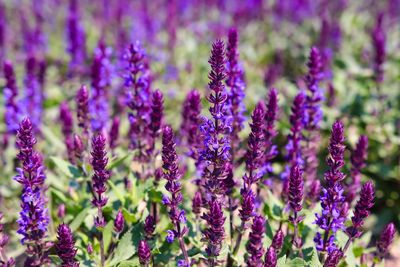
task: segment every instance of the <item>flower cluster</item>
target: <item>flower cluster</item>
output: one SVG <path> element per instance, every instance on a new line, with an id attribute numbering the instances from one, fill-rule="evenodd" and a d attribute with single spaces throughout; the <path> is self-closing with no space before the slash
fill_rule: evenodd
<path id="1" fill-rule="evenodd" d="M 204 134 L 204 147 L 201 153 L 201 161 L 204 162 L 204 166 L 202 178 L 207 191 L 206 200 L 217 198 L 220 199 L 226 190 L 224 181 L 228 175 L 230 166 L 229 162 L 230 156 L 230 143 L 229 139 L 230 125 L 226 117 L 226 102 L 228 97 L 225 92 L 225 88 L 223 82 L 226 76 L 224 50 L 224 42 L 220 40 L 213 42 L 211 54 L 209 61 L 211 68 L 209 75 L 210 81 L 208 85 L 211 92 L 206 99 L 211 103 L 210 112 L 213 119 L 205 119 L 205 121 L 201 126 L 202 133 Z"/>
<path id="2" fill-rule="evenodd" d="M 19 150 L 17 157 L 21 164 L 21 168 L 17 168 L 18 174 L 13 178 L 23 186 L 21 200 L 21 208 L 20 217 L 18 220 L 19 228 L 17 232 L 22 236 L 21 243 L 27 246 L 26 252 L 30 256 L 27 260 L 33 266 L 41 266 L 49 261 L 47 251 L 48 245 L 45 241 L 47 234 L 47 229 L 49 222 L 49 216 L 46 207 L 45 191 L 44 182 L 46 177 L 44 172 L 44 168 L 42 164 L 42 156 L 33 148 L 36 143 L 36 139 L 33 133 L 33 126 L 29 118 L 24 118 L 21 122 L 17 132 L 16 145 Z"/>
<path id="3" fill-rule="evenodd" d="M 94 172 L 92 179 L 93 200 L 92 201 L 93 206 L 98 208 L 98 214 L 95 219 L 95 223 L 97 227 L 104 227 L 106 223 L 102 212 L 102 208 L 107 204 L 108 199 L 104 194 L 107 190 L 106 183 L 110 176 L 110 172 L 106 168 L 108 161 L 107 153 L 106 148 L 106 139 L 102 132 L 92 137 L 91 164 L 93 168 Z"/>
<path id="4" fill-rule="evenodd" d="M 70 228 L 67 224 L 60 224 L 57 229 L 57 242 L 55 245 L 56 252 L 62 261 L 61 267 L 77 267 L 79 266 L 79 262 L 75 260 L 75 255 L 76 257 L 77 250 L 75 247 L 75 243 L 72 232 Z"/>
<path id="5" fill-rule="evenodd" d="M 348 211 L 348 206 L 345 202 L 345 198 L 343 194 L 343 188 L 341 182 L 346 176 L 340 171 L 344 164 L 344 153 L 345 149 L 344 140 L 344 130 L 343 125 L 340 121 L 336 121 L 332 127 L 332 133 L 329 146 L 329 155 L 327 158 L 327 163 L 329 169 L 324 176 L 326 183 L 320 198 L 322 210 L 322 214 L 320 215 L 316 214 L 316 223 L 321 229 L 325 231 L 323 236 L 318 232 L 314 240 L 316 242 L 318 251 L 328 251 L 330 253 L 336 249 L 335 240 L 335 234 L 339 229 L 343 229 Z"/>

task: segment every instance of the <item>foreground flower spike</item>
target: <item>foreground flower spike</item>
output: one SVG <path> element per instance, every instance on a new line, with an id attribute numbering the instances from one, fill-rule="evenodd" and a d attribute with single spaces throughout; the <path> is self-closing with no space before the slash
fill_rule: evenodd
<path id="1" fill-rule="evenodd" d="M 149 156 L 145 154 L 151 139 L 149 135 L 149 130 L 151 106 L 151 77 L 145 53 L 139 42 L 136 42 L 129 47 L 126 55 L 127 65 L 127 74 L 125 78 L 125 85 L 127 89 L 127 105 L 131 111 L 128 115 L 130 126 L 129 135 L 131 143 L 130 148 L 137 151 L 136 159 L 142 162 L 147 162 Z"/>
<path id="2" fill-rule="evenodd" d="M 32 264 L 29 266 L 41 266 L 49 261 L 47 252 L 48 246 L 44 239 L 47 237 L 47 229 L 49 222 L 49 217 L 48 212 L 45 206 L 46 202 L 44 194 L 44 188 L 45 174 L 41 156 L 33 149 L 36 142 L 33 132 L 33 126 L 29 118 L 25 118 L 21 121 L 16 138 L 16 145 L 19 150 L 17 157 L 21 164 L 21 168 L 17 168 L 18 174 L 13 178 L 23 186 L 21 200 L 21 208 L 20 217 L 17 221 L 19 225 L 18 233 L 23 236 L 21 243 L 27 245 L 26 252 L 28 256 L 27 263 Z"/>
<path id="3" fill-rule="evenodd" d="M 73 118 L 72 113 L 68 106 L 67 102 L 63 102 L 60 106 L 59 113 L 59 118 L 61 125 L 61 129 L 64 136 L 64 140 L 67 150 L 68 158 L 71 163 L 74 164 L 75 160 L 73 141 Z"/>
<path id="4" fill-rule="evenodd" d="M 102 211 L 103 208 L 106 204 L 108 199 L 104 194 L 107 190 L 106 183 L 110 176 L 110 172 L 106 168 L 108 160 L 106 149 L 106 139 L 102 133 L 100 133 L 95 136 L 92 139 L 91 164 L 93 168 L 94 172 L 92 179 L 92 188 L 94 195 L 92 202 L 93 206 L 98 208 L 98 214 L 95 220 L 96 227 L 104 227 L 106 222 L 105 222 Z"/>
<path id="5" fill-rule="evenodd" d="M 359 190 L 361 181 L 361 170 L 365 167 L 366 163 L 368 146 L 368 136 L 362 135 L 359 139 L 355 148 L 351 155 L 351 161 L 352 165 L 351 170 L 351 181 L 347 188 L 346 200 L 350 205 L 355 198 Z"/>
<path id="6" fill-rule="evenodd" d="M 109 145 L 110 149 L 114 150 L 118 145 L 120 122 L 120 121 L 119 117 L 114 117 L 109 132 Z"/>
<path id="7" fill-rule="evenodd" d="M 303 191 L 303 180 L 302 171 L 298 165 L 294 165 L 291 170 L 289 180 L 289 204 L 293 212 L 293 216 L 290 216 L 289 220 L 293 223 L 294 227 L 294 232 L 293 243 L 296 248 L 301 249 L 302 242 L 301 237 L 298 232 L 298 225 L 302 219 L 299 215 L 299 213 L 302 209 Z"/>
<path id="8" fill-rule="evenodd" d="M 320 135 L 320 123 L 323 117 L 323 114 L 321 106 L 321 102 L 323 98 L 323 91 L 319 86 L 319 82 L 323 76 L 323 69 L 321 56 L 319 51 L 316 47 L 312 47 L 310 53 L 307 65 L 309 70 L 305 78 L 308 92 L 305 103 L 304 129 L 306 133 L 305 135 L 303 152 L 304 160 L 304 171 L 307 181 L 306 185 L 308 186 L 317 179 L 317 170 L 319 163 L 317 155 L 319 149 Z"/>
<path id="9" fill-rule="evenodd" d="M 377 256 L 379 260 L 381 260 L 387 256 L 390 247 L 393 242 L 396 232 L 395 226 L 392 222 L 385 227 L 385 228 L 382 233 L 381 232 L 380 238 L 376 245 L 377 247 L 376 256 Z"/>
<path id="10" fill-rule="evenodd" d="M 9 236 L 5 233 L 4 232 L 4 226 L 1 222 L 3 218 L 3 214 L 1 212 L 0 215 L 0 256 L 0 264 L 3 264 L 0 266 L 9 267 L 14 266 L 15 264 L 15 260 L 12 258 L 8 258 L 6 257 L 5 248 L 8 243 L 9 239 Z"/>
<path id="11" fill-rule="evenodd" d="M 208 266 L 215 266 L 218 261 L 218 257 L 220 253 L 222 245 L 225 235 L 224 223 L 226 218 L 224 217 L 222 207 L 218 200 L 212 200 L 209 204 L 209 211 L 201 216 L 207 222 L 207 228 L 203 232 L 204 238 L 207 242 L 207 246 L 206 251 L 208 258 Z"/>
<path id="12" fill-rule="evenodd" d="M 116 233 L 120 233 L 122 232 L 124 228 L 125 220 L 121 210 L 118 210 L 118 212 L 114 221 L 114 229 Z"/>
<path id="13" fill-rule="evenodd" d="M 275 248 L 271 246 L 267 251 L 265 255 L 264 265 L 262 266 L 267 267 L 276 267 L 277 265 L 277 254 Z"/>
<path id="14" fill-rule="evenodd" d="M 232 121 L 231 142 L 232 152 L 231 150 L 232 157 L 232 161 L 234 161 L 240 142 L 239 137 L 239 133 L 244 127 L 245 115 L 244 117 L 245 108 L 243 100 L 245 96 L 244 89 L 245 89 L 244 76 L 244 70 L 239 62 L 238 41 L 238 34 L 237 29 L 233 28 L 229 30 L 228 37 L 228 41 L 226 51 L 227 64 L 226 65 L 226 85 L 229 90 L 227 104 L 230 116 Z"/>
<path id="15" fill-rule="evenodd" d="M 164 109 L 164 98 L 162 92 L 159 90 L 157 90 L 153 92 L 151 102 L 150 122 L 149 126 L 150 134 L 152 140 L 148 151 L 147 154 L 151 155 L 154 151 L 155 144 L 156 140 L 159 136 L 160 135 L 163 117 Z"/>
<path id="16" fill-rule="evenodd" d="M 360 236 L 362 232 L 360 230 L 363 224 L 364 220 L 368 217 L 370 213 L 370 209 L 374 206 L 374 198 L 375 192 L 373 183 L 371 181 L 367 181 L 362 187 L 360 194 L 360 198 L 357 202 L 355 207 L 354 214 L 351 219 L 352 221 L 352 226 L 347 228 L 347 231 L 346 231 L 350 238 L 356 238 Z"/>
<path id="17" fill-rule="evenodd" d="M 323 266 L 326 267 L 334 267 L 338 266 L 338 265 L 340 261 L 343 256 L 343 252 L 339 249 L 336 249 L 334 250 L 328 254 L 328 256 Z"/>
<path id="18" fill-rule="evenodd" d="M 265 219 L 261 216 L 256 216 L 253 220 L 253 224 L 251 228 L 251 232 L 249 235 L 249 240 L 246 246 L 246 251 L 247 251 L 249 255 L 246 260 L 247 265 L 257 267 L 262 265 L 262 257 L 264 253 L 263 244 L 263 240 L 265 229 Z"/>
<path id="19" fill-rule="evenodd" d="M 223 82 L 226 76 L 224 52 L 224 43 L 220 40 L 213 42 L 211 54 L 209 61 L 211 68 L 209 75 L 210 81 L 208 85 L 210 90 L 207 100 L 211 103 L 210 112 L 213 119 L 206 119 L 201 128 L 204 139 L 204 148 L 201 152 L 201 161 L 205 164 L 202 177 L 206 191 L 205 197 L 208 202 L 211 199 L 223 199 L 226 190 L 224 181 L 229 173 L 230 151 L 229 130 L 230 128 L 226 116 L 226 106 L 227 96 L 225 92 L 225 88 Z"/>
<path id="20" fill-rule="evenodd" d="M 188 145 L 189 155 L 190 157 L 197 161 L 199 157 L 198 149 L 199 151 L 202 141 L 200 137 L 199 125 L 201 124 L 201 98 L 200 93 L 196 90 L 191 90 L 186 97 L 183 105 L 182 116 L 181 133 L 182 145 Z"/>
<path id="21" fill-rule="evenodd" d="M 76 95 L 76 103 L 77 115 L 78 125 L 82 130 L 84 135 L 87 136 L 89 132 L 88 130 L 89 128 L 89 94 L 86 86 L 82 85 L 78 91 Z"/>
<path id="22" fill-rule="evenodd" d="M 77 250 L 75 247 L 75 242 L 70 227 L 66 224 L 62 224 L 58 226 L 57 231 L 57 241 L 55 245 L 56 252 L 62 261 L 61 267 L 75 267 L 79 266 L 79 262 L 75 260 L 75 255 L 76 257 Z"/>
<path id="23" fill-rule="evenodd" d="M 4 116 L 4 121 L 7 127 L 7 133 L 16 133 L 19 127 L 19 123 L 20 109 L 17 101 L 18 91 L 16 79 L 14 69 L 12 63 L 8 61 L 4 61 L 4 77 L 6 81 L 5 86 L 3 90 L 5 107 Z"/>
<path id="24" fill-rule="evenodd" d="M 137 254 L 138 254 L 140 264 L 145 267 L 149 266 L 151 259 L 151 253 L 150 248 L 146 241 L 144 240 L 139 241 L 139 242 Z"/>
<path id="25" fill-rule="evenodd" d="M 305 108 L 304 110 L 305 98 L 305 93 L 300 92 L 294 99 L 291 109 L 290 122 L 291 126 L 289 135 L 288 136 L 288 141 L 286 147 L 287 154 L 286 154 L 285 158 L 287 162 L 284 173 L 282 174 L 283 184 L 282 194 L 284 199 L 287 199 L 288 191 L 290 168 L 296 165 L 302 166 L 303 163 L 301 145 L 302 137 L 303 123 Z"/>
<path id="26" fill-rule="evenodd" d="M 377 16 L 375 26 L 371 33 L 372 42 L 374 50 L 374 76 L 375 82 L 379 84 L 383 82 L 384 78 L 384 72 L 383 65 L 386 59 L 386 36 L 384 27 L 383 22 L 384 17 L 384 13 L 381 13 Z"/>
<path id="27" fill-rule="evenodd" d="M 332 133 L 329 146 L 329 155 L 327 158 L 328 171 L 325 173 L 324 178 L 326 182 L 323 192 L 320 198 L 322 210 L 322 214 L 320 215 L 316 214 L 316 223 L 324 232 L 324 237 L 318 232 L 314 240 L 316 243 L 318 251 L 328 251 L 330 253 L 336 249 L 335 240 L 335 234 L 339 229 L 343 229 L 347 214 L 348 206 L 343 195 L 343 191 L 342 182 L 345 177 L 344 173 L 341 172 L 341 169 L 344 165 L 344 153 L 345 149 L 344 140 L 344 130 L 343 125 L 340 121 L 336 121 L 332 127 Z"/>
<path id="28" fill-rule="evenodd" d="M 164 173 L 163 178 L 167 180 L 165 187 L 167 191 L 171 193 L 171 197 L 163 196 L 163 204 L 169 208 L 169 216 L 174 228 L 173 230 L 169 230 L 169 241 L 172 241 L 171 238 L 177 238 L 184 257 L 187 264 L 189 264 L 189 259 L 183 239 L 188 230 L 186 226 L 186 218 L 185 213 L 179 206 L 182 202 L 183 199 L 181 191 L 181 185 L 179 181 L 181 177 L 178 164 L 178 156 L 176 152 L 176 145 L 174 139 L 174 135 L 171 127 L 165 126 L 163 130 L 162 143 L 162 157 Z"/>
<path id="29" fill-rule="evenodd" d="M 278 115 L 279 108 L 278 105 L 278 93 L 276 89 L 272 88 L 268 94 L 268 100 L 266 105 L 265 120 L 264 136 L 265 156 L 265 170 L 268 172 L 272 172 L 272 161 L 278 153 L 277 147 L 273 143 L 273 138 L 277 135 L 277 131 L 275 125 Z"/>

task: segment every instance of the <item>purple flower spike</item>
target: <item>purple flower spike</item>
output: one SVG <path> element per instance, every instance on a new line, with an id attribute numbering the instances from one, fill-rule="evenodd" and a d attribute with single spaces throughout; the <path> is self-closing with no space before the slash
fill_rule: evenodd
<path id="1" fill-rule="evenodd" d="M 118 210 L 118 212 L 114 222 L 114 228 L 115 232 L 120 233 L 122 232 L 124 228 L 125 220 L 123 215 L 121 211 L 122 210 Z"/>
<path id="2" fill-rule="evenodd" d="M 227 76 L 226 80 L 226 84 L 229 90 L 227 104 L 231 118 L 232 122 L 231 141 L 233 158 L 235 158 L 235 153 L 238 148 L 239 144 L 239 133 L 244 127 L 245 116 L 244 115 L 245 108 L 243 100 L 245 96 L 244 89 L 245 89 L 244 76 L 244 72 L 242 67 L 238 60 L 239 60 L 238 43 L 238 34 L 237 29 L 233 28 L 229 30 L 228 38 L 228 42 L 226 52 L 227 63 L 226 66 L 226 72 Z"/>
<path id="3" fill-rule="evenodd" d="M 146 154 L 151 138 L 149 135 L 149 130 L 151 107 L 151 77 L 145 53 L 139 42 L 137 42 L 131 45 L 125 57 L 128 64 L 126 71 L 125 84 L 127 91 L 127 105 L 131 111 L 128 115 L 130 125 L 129 136 L 131 140 L 131 144 L 130 145 L 131 149 L 137 150 L 136 158 L 141 162 L 145 162 L 149 159 Z"/>
<path id="4" fill-rule="evenodd" d="M 204 237 L 208 244 L 207 245 L 206 252 L 208 256 L 208 260 L 211 267 L 215 263 L 216 259 L 219 255 L 221 250 L 222 244 L 225 234 L 224 226 L 225 218 L 223 213 L 222 207 L 218 200 L 214 200 L 209 203 L 209 210 L 207 214 L 203 214 L 202 218 L 207 221 L 207 228 L 203 232 Z"/>
<path id="5" fill-rule="evenodd" d="M 156 227 L 156 223 L 154 217 L 150 215 L 148 215 L 145 220 L 144 225 L 144 231 L 147 239 L 151 239 L 153 237 L 154 231 Z"/>
<path id="6" fill-rule="evenodd" d="M 346 176 L 340 171 L 344 164 L 344 153 L 345 149 L 344 140 L 344 130 L 343 125 L 340 121 L 336 121 L 332 127 L 332 133 L 329 146 L 329 155 L 327 158 L 327 164 L 330 168 L 325 173 L 326 186 L 323 189 L 320 198 L 322 210 L 322 214 L 320 215 L 316 214 L 316 224 L 325 231 L 323 237 L 319 232 L 314 239 L 317 245 L 317 249 L 320 251 L 327 251 L 331 254 L 336 248 L 334 243 L 336 231 L 344 228 L 344 222 L 346 219 L 348 210 L 348 206 L 343 195 L 342 181 Z"/>
<path id="7" fill-rule="evenodd" d="M 377 243 L 377 255 L 381 261 L 388 254 L 389 248 L 390 246 L 393 242 L 396 232 L 395 226 L 392 222 L 385 227 L 385 228 L 381 234 L 379 241 Z"/>
<path id="8" fill-rule="evenodd" d="M 24 118 L 20 124 L 16 138 L 16 145 L 19 150 L 17 157 L 20 162 L 22 167 L 17 169 L 18 173 L 13 179 L 23 186 L 21 200 L 21 208 L 20 217 L 18 220 L 19 228 L 17 232 L 22 235 L 21 243 L 27 245 L 26 252 L 29 256 L 27 260 L 33 266 L 41 266 L 41 264 L 45 264 L 49 261 L 47 251 L 48 247 L 44 240 L 47 235 L 47 227 L 49 223 L 49 217 L 47 209 L 45 207 L 46 202 L 44 194 L 44 182 L 46 177 L 44 171 L 40 154 L 34 150 L 34 145 L 36 144 L 36 140 L 33 134 L 33 126 L 29 118 Z M 29 244 L 36 243 L 35 249 Z"/>
<path id="9" fill-rule="evenodd" d="M 277 134 L 277 130 L 275 129 L 275 125 L 278 115 L 278 94 L 276 89 L 270 89 L 268 96 L 268 101 L 266 106 L 265 121 L 264 137 L 265 155 L 265 168 L 267 172 L 272 172 L 272 164 L 271 162 L 278 153 L 277 147 L 273 143 L 274 138 Z"/>
<path id="10" fill-rule="evenodd" d="M 139 259 L 141 266 L 145 266 L 145 267 L 149 266 L 151 259 L 151 253 L 150 248 L 146 241 L 145 240 L 141 240 L 139 243 L 138 247 L 138 251 L 137 251 Z"/>
<path id="11" fill-rule="evenodd" d="M 109 135 L 109 143 L 110 149 L 114 149 L 117 147 L 118 143 L 119 135 L 120 121 L 119 117 L 114 117 L 112 124 L 110 128 Z"/>
<path id="12" fill-rule="evenodd" d="M 346 199 L 349 204 L 351 204 L 355 198 L 357 194 L 360 187 L 361 177 L 361 171 L 365 166 L 366 164 L 368 144 L 368 136 L 362 135 L 359 139 L 355 149 L 351 155 L 351 161 L 352 165 L 351 172 L 351 176 L 352 180 L 350 185 L 348 185 Z"/>
<path id="13" fill-rule="evenodd" d="M 380 13 L 377 17 L 375 26 L 371 33 L 372 41 L 374 49 L 375 54 L 374 55 L 374 61 L 375 81 L 378 83 L 382 83 L 384 79 L 384 72 L 383 65 L 386 59 L 386 37 L 384 25 L 383 26 L 384 13 Z"/>
<path id="14" fill-rule="evenodd" d="M 328 256 L 324 264 L 324 267 L 336 267 L 339 263 L 342 257 L 343 257 L 343 253 L 340 249 L 336 249 L 334 250 L 328 254 Z"/>
<path id="15" fill-rule="evenodd" d="M 88 134 L 89 120 L 89 94 L 87 89 L 85 85 L 82 85 L 80 89 L 78 91 L 76 97 L 77 114 L 78 126 L 82 129 L 84 134 L 86 135 Z"/>
<path id="16" fill-rule="evenodd" d="M 303 188 L 303 183 L 302 172 L 299 166 L 300 165 L 297 165 L 293 166 L 290 173 L 289 182 L 289 203 L 292 210 L 296 213 L 300 212 L 302 210 Z"/>
<path id="17" fill-rule="evenodd" d="M 70 227 L 66 224 L 62 224 L 58 226 L 57 231 L 57 242 L 55 245 L 56 252 L 62 261 L 61 267 L 78 267 L 80 263 L 76 261 L 75 258 L 77 251 L 77 249 L 73 246 L 75 246 L 75 242 Z"/>
<path id="18" fill-rule="evenodd" d="M 222 198 L 226 190 L 224 181 L 229 173 L 230 152 L 230 143 L 229 138 L 230 126 L 225 115 L 226 113 L 226 105 L 227 97 L 223 81 L 226 77 L 225 70 L 224 43 L 220 40 L 213 42 L 211 54 L 209 61 L 211 68 L 209 75 L 209 85 L 210 93 L 206 99 L 211 103 L 210 112 L 213 119 L 206 119 L 201 128 L 202 134 L 204 134 L 204 147 L 201 153 L 201 161 L 205 164 L 202 177 L 207 194 L 206 195 L 207 200 L 217 198 Z"/>
<path id="19" fill-rule="evenodd" d="M 274 236 L 272 242 L 271 246 L 277 251 L 281 250 L 283 245 L 284 237 L 283 231 L 282 230 L 278 230 Z"/>
<path id="20" fill-rule="evenodd" d="M 267 251 L 265 255 L 264 267 L 276 267 L 277 265 L 277 255 L 276 250 L 272 247 L 270 247 Z"/>
<path id="21" fill-rule="evenodd" d="M 164 106 L 163 108 L 163 103 L 164 101 L 162 92 L 159 90 L 155 90 L 152 95 L 151 112 L 150 116 L 151 120 L 150 126 L 151 134 L 153 138 L 157 138 L 159 135 L 161 129 L 163 114 Z"/>
<path id="22" fill-rule="evenodd" d="M 11 62 L 5 60 L 4 65 L 4 75 L 6 82 L 4 89 L 4 97 L 5 107 L 4 120 L 7 127 L 7 133 L 16 133 L 19 127 L 19 123 L 20 109 L 17 101 L 18 91 L 15 74 L 13 66 Z"/>
<path id="23" fill-rule="evenodd" d="M 261 216 L 256 216 L 253 220 L 253 224 L 251 229 L 251 233 L 249 235 L 249 240 L 246 246 L 246 251 L 247 251 L 249 255 L 247 259 L 246 260 L 247 265 L 257 267 L 262 265 L 262 257 L 264 253 L 263 244 L 263 238 L 265 230 L 265 219 Z"/>
<path id="24" fill-rule="evenodd" d="M 261 168 L 263 164 L 264 158 L 264 124 L 265 108 L 263 103 L 259 102 L 255 108 L 252 115 L 252 122 L 250 125 L 251 130 L 248 141 L 248 147 L 246 155 L 246 173 L 243 178 L 244 182 L 244 186 L 243 191 L 245 193 L 249 191 L 252 185 L 258 182 L 261 178 L 263 174 Z"/>
<path id="25" fill-rule="evenodd" d="M 247 191 L 249 192 L 242 193 L 242 207 L 239 211 L 239 214 L 241 219 L 243 223 L 248 222 L 254 215 L 255 203 L 255 197 L 253 192 L 252 191 L 252 190 Z"/>
<path id="26" fill-rule="evenodd" d="M 104 194 L 107 190 L 106 183 L 110 176 L 110 172 L 106 168 L 108 160 L 106 149 L 106 139 L 102 133 L 100 133 L 92 138 L 91 164 L 93 168 L 94 172 L 92 179 L 92 187 L 94 193 L 94 197 L 92 201 L 93 206 L 98 208 L 98 215 L 95 219 L 96 227 L 102 227 L 106 224 L 102 213 L 102 209 L 106 204 L 108 200 Z"/>
<path id="27" fill-rule="evenodd" d="M 301 92 L 295 96 L 291 109 L 292 113 L 290 116 L 290 122 L 291 126 L 289 135 L 288 136 L 288 142 L 286 148 L 287 153 L 285 157 L 288 164 L 286 165 L 284 173 L 282 174 L 283 184 L 282 194 L 284 199 L 286 199 L 288 194 L 288 184 L 289 180 L 290 168 L 296 165 L 302 166 L 303 164 L 301 145 L 303 125 L 304 114 L 305 110 L 305 94 Z"/>
<path id="28" fill-rule="evenodd" d="M 174 135 L 172 130 L 170 126 L 165 126 L 163 130 L 162 143 L 162 157 L 164 173 L 164 177 L 167 181 L 165 187 L 168 192 L 170 192 L 171 196 L 166 198 L 164 203 L 169 209 L 169 216 L 171 221 L 174 226 L 174 231 L 169 230 L 169 232 L 173 232 L 175 237 L 179 240 L 182 252 L 184 256 L 186 262 L 190 262 L 188 256 L 183 240 L 184 235 L 186 234 L 188 230 L 184 224 L 186 224 L 186 218 L 183 210 L 179 206 L 182 202 L 183 199 L 181 191 L 181 185 L 179 181 L 181 177 L 178 164 L 178 156 L 176 152 L 176 145 L 174 139 Z"/>
<path id="29" fill-rule="evenodd" d="M 370 213 L 370 209 L 374 206 L 374 198 L 375 192 L 373 183 L 371 181 L 367 181 L 362 187 L 360 194 L 360 198 L 356 204 L 353 217 L 351 218 L 352 222 L 352 227 L 347 228 L 347 232 L 351 238 L 360 236 L 362 232 L 360 230 L 363 224 L 364 220 L 368 217 Z"/>

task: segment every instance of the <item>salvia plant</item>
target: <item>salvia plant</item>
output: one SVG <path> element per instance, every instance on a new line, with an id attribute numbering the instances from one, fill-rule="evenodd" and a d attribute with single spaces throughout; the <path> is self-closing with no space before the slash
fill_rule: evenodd
<path id="1" fill-rule="evenodd" d="M 376 267 L 400 265 L 398 231 L 400 214 L 399 189 L 400 110 L 399 75 L 400 0 L 390 0 L 381 2 L 304 0 L 300 1 L 232 0 L 208 1 L 178 0 L 128 1 L 53 1 L 49 0 L 21 1 L 0 1 L 0 105 L 0 267 L 23 266 L 101 267 L 218 266 L 282 267 L 287 266 L 333 267 L 338 266 Z"/>

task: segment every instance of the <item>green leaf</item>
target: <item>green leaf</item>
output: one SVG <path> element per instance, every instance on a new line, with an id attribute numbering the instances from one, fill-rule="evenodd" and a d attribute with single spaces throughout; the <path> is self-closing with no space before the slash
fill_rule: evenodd
<path id="1" fill-rule="evenodd" d="M 138 258 L 133 260 L 127 261 L 123 261 L 118 264 L 118 267 L 133 267 L 140 266 L 140 264 Z"/>
<path id="2" fill-rule="evenodd" d="M 119 158 L 114 159 L 107 167 L 108 170 L 111 170 L 121 165 L 125 160 L 131 156 L 132 155 L 128 154 L 124 156 Z"/>
<path id="3" fill-rule="evenodd" d="M 113 222 L 111 219 L 111 221 L 107 223 L 103 230 L 103 238 L 105 251 L 108 251 L 108 249 L 112 239 L 113 227 Z"/>
<path id="4" fill-rule="evenodd" d="M 58 169 L 70 178 L 77 178 L 82 176 L 82 175 L 79 169 L 68 162 L 58 157 L 52 157 L 50 158 L 53 162 L 58 168 Z"/>
<path id="5" fill-rule="evenodd" d="M 111 180 L 108 180 L 107 182 L 116 196 L 120 201 L 122 203 L 122 207 L 124 205 L 125 201 L 125 199 L 118 188 L 116 186 Z"/>
<path id="6" fill-rule="evenodd" d="M 70 223 L 70 227 L 72 231 L 73 232 L 77 230 L 81 225 L 85 219 L 90 209 L 90 207 L 87 207 L 78 214 L 74 220 Z"/>
<path id="7" fill-rule="evenodd" d="M 119 263 L 128 259 L 134 255 L 136 251 L 136 247 L 133 242 L 132 239 L 132 232 L 128 230 L 123 236 L 118 243 L 117 247 L 110 263 L 110 266 L 115 266 Z"/>
<path id="8" fill-rule="evenodd" d="M 277 262 L 277 267 L 285 267 L 286 265 L 286 255 L 284 255 L 284 256 L 278 259 Z"/>
<path id="9" fill-rule="evenodd" d="M 293 260 L 289 260 L 286 264 L 287 267 L 301 267 L 308 266 L 306 262 L 301 258 L 294 258 Z"/>

